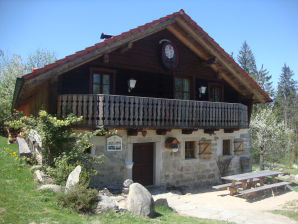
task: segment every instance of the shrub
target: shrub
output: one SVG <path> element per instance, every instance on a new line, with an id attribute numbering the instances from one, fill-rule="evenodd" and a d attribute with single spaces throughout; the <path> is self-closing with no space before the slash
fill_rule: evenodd
<path id="1" fill-rule="evenodd" d="M 84 187 L 86 186 L 79 185 L 75 185 L 65 194 L 61 194 L 58 198 L 58 202 L 61 206 L 72 209 L 76 210 L 77 212 L 84 213 L 88 213 L 93 212 L 97 205 L 98 199 L 97 194 L 98 194 L 97 190 L 88 188 Z"/>
<path id="2" fill-rule="evenodd" d="M 67 115 L 64 119 L 60 119 L 47 113 L 46 111 L 41 110 L 36 118 L 23 116 L 18 119 L 6 122 L 6 125 L 12 128 L 19 129 L 25 133 L 33 129 L 37 130 L 42 140 L 42 144 L 41 151 L 43 158 L 44 169 L 52 176 L 55 178 L 57 183 L 61 184 L 65 182 L 70 172 L 78 165 L 82 165 L 82 182 L 88 185 L 90 176 L 96 174 L 94 164 L 99 164 L 102 162 L 101 157 L 96 157 L 86 153 L 86 150 L 91 148 L 90 139 L 95 135 L 103 135 L 109 133 L 102 128 L 92 132 L 89 131 L 79 132 L 74 131 L 71 126 L 82 120 L 82 117 L 77 117 L 71 114 Z"/>

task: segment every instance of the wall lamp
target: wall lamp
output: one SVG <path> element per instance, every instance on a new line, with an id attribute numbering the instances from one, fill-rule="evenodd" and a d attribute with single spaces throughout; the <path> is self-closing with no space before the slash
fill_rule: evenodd
<path id="1" fill-rule="evenodd" d="M 128 92 L 131 92 L 132 89 L 134 89 L 136 84 L 137 80 L 133 79 L 135 78 L 130 78 L 128 81 Z"/>
<path id="2" fill-rule="evenodd" d="M 205 86 L 201 86 L 199 89 L 199 96 L 200 98 L 206 93 L 207 87 Z"/>

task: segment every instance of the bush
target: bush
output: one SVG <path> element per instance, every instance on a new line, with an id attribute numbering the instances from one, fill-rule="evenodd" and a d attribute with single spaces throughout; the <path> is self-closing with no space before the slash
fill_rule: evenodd
<path id="1" fill-rule="evenodd" d="M 58 202 L 61 206 L 72 209 L 76 210 L 77 212 L 84 213 L 88 213 L 93 212 L 97 205 L 98 199 L 97 194 L 98 194 L 97 190 L 93 189 L 87 188 L 81 185 L 77 185 L 73 187 L 65 194 L 61 194 L 58 198 Z"/>
<path id="2" fill-rule="evenodd" d="M 97 171 L 96 171 L 93 164 L 100 164 L 102 161 L 101 157 L 94 157 L 85 151 L 91 148 L 90 139 L 95 135 L 100 135 L 109 134 L 111 133 L 103 129 L 99 129 L 93 132 L 88 131 L 80 132 L 75 131 L 70 127 L 83 119 L 81 117 L 77 117 L 71 114 L 67 116 L 63 119 L 59 119 L 49 114 L 45 111 L 41 110 L 36 118 L 23 116 L 18 119 L 6 122 L 7 126 L 15 129 L 19 129 L 26 134 L 32 129 L 36 130 L 42 138 L 42 144 L 41 151 L 43 158 L 44 169 L 53 177 L 55 178 L 58 184 L 62 184 L 66 181 L 69 174 L 77 165 L 82 165 L 82 183 L 88 184 L 91 175 L 95 175 Z"/>

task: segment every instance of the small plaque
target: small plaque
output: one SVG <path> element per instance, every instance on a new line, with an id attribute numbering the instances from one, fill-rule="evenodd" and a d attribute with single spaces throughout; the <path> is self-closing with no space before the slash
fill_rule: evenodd
<path id="1" fill-rule="evenodd" d="M 122 151 L 122 138 L 120 136 L 114 135 L 107 138 L 107 151 Z"/>

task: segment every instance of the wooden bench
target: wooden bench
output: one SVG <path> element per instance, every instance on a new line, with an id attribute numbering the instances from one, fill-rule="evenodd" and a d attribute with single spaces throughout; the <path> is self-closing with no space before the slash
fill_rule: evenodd
<path id="1" fill-rule="evenodd" d="M 213 186 L 212 187 L 213 189 L 220 190 L 225 190 L 232 186 L 232 183 L 226 183 L 228 184 L 224 184 Z M 235 187 L 236 186 L 242 185 L 242 182 L 238 181 L 235 183 Z M 259 180 L 259 178 L 255 178 L 254 177 L 253 182 L 258 182 Z"/>
<path id="2" fill-rule="evenodd" d="M 272 189 L 284 186 L 285 187 L 289 185 L 290 184 L 292 183 L 288 182 L 279 182 L 277 183 L 271 184 L 258 187 L 250 189 L 244 190 L 238 193 L 240 194 L 237 195 L 242 196 L 246 196 L 254 194 L 261 191 L 270 190 L 268 189 L 274 190 Z"/>

